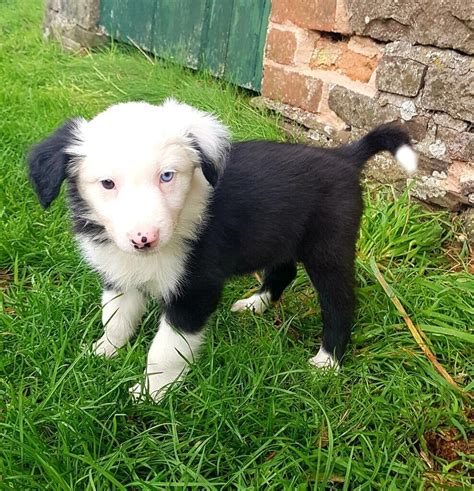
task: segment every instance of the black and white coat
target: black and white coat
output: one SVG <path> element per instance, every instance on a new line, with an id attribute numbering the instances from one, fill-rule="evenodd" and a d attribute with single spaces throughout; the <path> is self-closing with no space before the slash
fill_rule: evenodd
<path id="1" fill-rule="evenodd" d="M 86 259 L 101 276 L 104 287 L 102 299 L 104 335 L 93 344 L 93 352 L 99 355 L 112 356 L 131 339 L 145 310 L 147 295 L 162 299 L 162 314 L 158 331 L 149 349 L 144 387 L 139 383 L 130 389 L 136 398 L 147 392 L 155 401 L 162 397 L 165 388 L 184 374 L 203 340 L 204 327 L 209 316 L 217 307 L 224 282 L 230 277 L 264 269 L 264 280 L 259 293 L 234 303 L 233 310 L 252 309 L 261 314 L 271 302 L 277 301 L 295 276 L 297 261 L 302 263 L 319 294 L 324 323 L 321 349 L 309 362 L 318 367 L 338 367 L 350 337 L 354 307 L 354 254 L 362 208 L 360 171 L 365 161 L 380 151 L 389 150 L 409 173 L 416 169 L 416 156 L 403 129 L 391 126 L 381 126 L 353 144 L 331 149 L 262 141 L 230 143 L 228 129 L 213 116 L 169 99 L 159 107 L 144 103 L 116 104 L 90 121 L 78 118 L 69 121 L 31 151 L 29 158 L 30 176 L 42 206 L 47 207 L 58 194 L 63 179 L 68 181 L 68 199 L 77 240 Z"/>

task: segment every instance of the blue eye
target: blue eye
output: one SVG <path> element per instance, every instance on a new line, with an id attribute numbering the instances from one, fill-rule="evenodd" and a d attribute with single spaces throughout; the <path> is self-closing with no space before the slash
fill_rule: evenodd
<path id="1" fill-rule="evenodd" d="M 173 171 L 169 171 L 162 173 L 160 176 L 160 181 L 165 183 L 169 182 L 173 179 L 175 172 Z"/>

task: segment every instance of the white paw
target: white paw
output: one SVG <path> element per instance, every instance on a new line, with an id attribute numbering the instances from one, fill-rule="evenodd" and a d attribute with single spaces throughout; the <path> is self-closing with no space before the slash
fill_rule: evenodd
<path id="1" fill-rule="evenodd" d="M 316 355 L 309 360 L 309 363 L 313 366 L 319 369 L 334 369 L 338 371 L 340 367 L 336 359 L 322 347 L 321 347 Z"/>
<path id="2" fill-rule="evenodd" d="M 100 339 L 93 343 L 91 350 L 92 354 L 99 356 L 112 357 L 116 355 L 117 351 L 117 347 L 111 343 L 104 334 Z"/>
<path id="3" fill-rule="evenodd" d="M 230 311 L 234 312 L 246 310 L 251 310 L 258 314 L 262 314 L 267 309 L 271 302 L 271 294 L 268 292 L 264 292 L 262 293 L 254 293 L 251 297 L 239 300 L 233 304 Z"/>
<path id="4" fill-rule="evenodd" d="M 141 383 L 138 383 L 133 386 L 129 388 L 129 392 L 134 400 L 135 402 L 141 401 L 146 397 L 146 393 L 147 393 L 145 389 Z"/>
<path id="5" fill-rule="evenodd" d="M 158 403 L 164 396 L 167 390 L 167 386 L 154 387 L 150 390 L 148 386 L 148 378 L 145 384 L 139 383 L 136 384 L 129 389 L 129 393 L 130 393 L 135 402 L 142 402 L 148 397 L 156 403 Z"/>

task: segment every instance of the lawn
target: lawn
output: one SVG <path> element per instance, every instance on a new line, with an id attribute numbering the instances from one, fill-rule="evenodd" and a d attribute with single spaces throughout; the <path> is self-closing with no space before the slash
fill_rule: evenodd
<path id="1" fill-rule="evenodd" d="M 246 93 L 210 77 L 146 58 L 143 54 L 115 45 L 105 51 L 79 56 L 64 54 L 56 44 L 43 42 L 41 32 L 42 1 L 5 0 L 0 5 L 0 489 L 208 489 L 416 489 L 433 486 L 469 486 L 470 461 L 466 441 L 472 434 L 473 413 L 467 393 L 473 388 L 473 353 L 474 284 L 468 270 L 468 250 L 458 239 L 461 232 L 448 214 L 428 212 L 406 195 L 396 196 L 390 187 L 365 189 L 366 206 L 357 258 L 358 305 L 353 337 L 343 370 L 336 376 L 311 370 L 306 361 L 319 347 L 322 318 L 309 281 L 302 269 L 280 303 L 262 316 L 229 313 L 231 304 L 257 286 L 254 276 L 232 281 L 227 286 L 218 312 L 209 321 L 208 337 L 201 356 L 185 382 L 173 388 L 159 405 L 132 403 L 127 390 L 142 374 L 147 348 L 156 327 L 159 307 L 153 304 L 137 337 L 112 360 L 91 358 L 84 350 L 100 334 L 99 281 L 81 260 L 70 232 L 63 196 L 46 212 L 41 210 L 28 183 L 24 162 L 28 147 L 73 115 L 90 117 L 114 102 L 143 99 L 157 104 L 169 95 L 215 113 L 230 126 L 235 139 L 283 139 L 276 117 L 253 110 Z M 372 266 L 374 261 L 415 324 L 424 332 L 426 343 L 462 390 L 451 387 L 419 348 L 398 311 L 377 280 Z"/>

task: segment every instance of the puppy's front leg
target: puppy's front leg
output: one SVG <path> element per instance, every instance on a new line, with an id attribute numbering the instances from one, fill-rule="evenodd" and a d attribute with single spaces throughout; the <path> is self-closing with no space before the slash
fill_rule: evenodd
<path id="1" fill-rule="evenodd" d="M 203 331 L 193 334 L 176 331 L 166 320 L 166 316 L 162 316 L 158 331 L 154 338 L 148 354 L 147 365 L 144 384 L 137 384 L 129 390 L 135 399 L 139 399 L 147 392 L 156 403 L 164 396 L 167 386 L 181 378 L 188 371 L 189 365 L 193 360 L 196 355 L 204 337 Z"/>
<path id="2" fill-rule="evenodd" d="M 102 297 L 102 320 L 104 327 L 104 334 L 92 345 L 92 352 L 97 355 L 103 355 L 109 357 L 116 354 L 117 349 L 125 345 L 133 335 L 143 314 L 145 309 L 146 301 L 144 294 L 135 289 L 131 289 L 122 293 L 112 290 L 104 290 Z"/>

